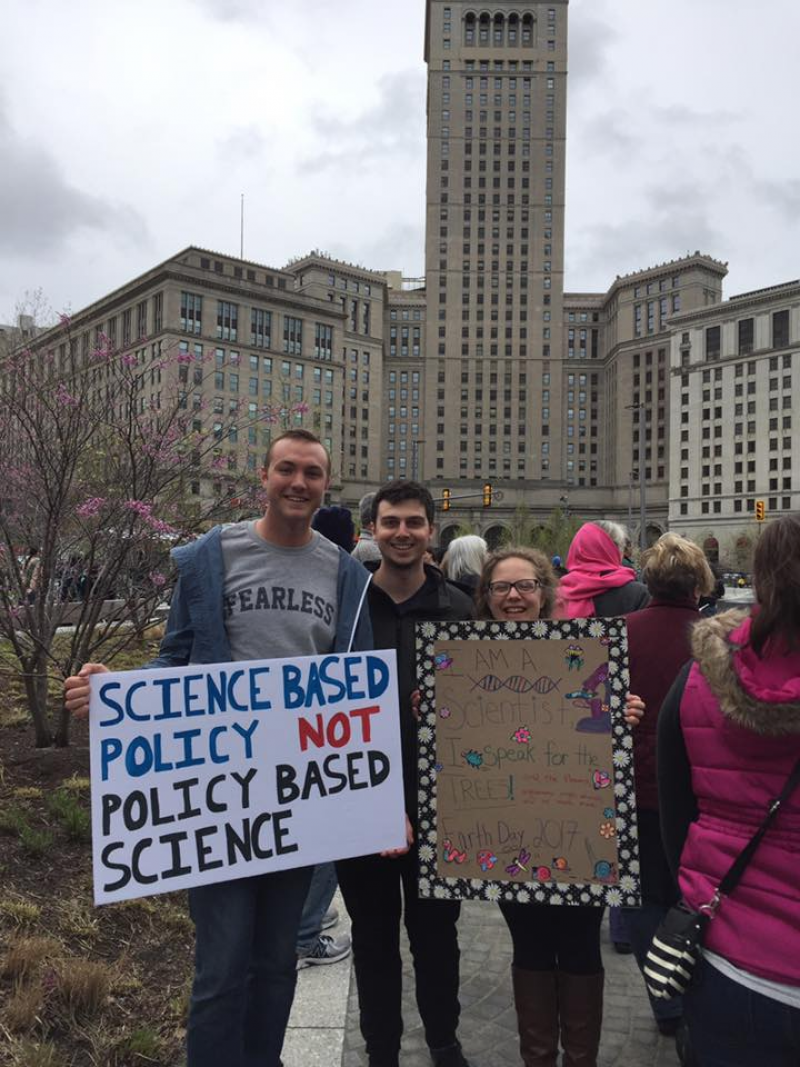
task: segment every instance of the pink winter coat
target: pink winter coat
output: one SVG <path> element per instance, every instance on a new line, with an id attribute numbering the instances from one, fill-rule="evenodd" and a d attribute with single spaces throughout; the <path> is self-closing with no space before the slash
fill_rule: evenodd
<path id="1" fill-rule="evenodd" d="M 700 816 L 691 825 L 681 857 L 679 882 L 682 895 L 693 909 L 711 900 L 717 885 L 766 814 L 771 800 L 778 796 L 800 755 L 800 653 L 757 657 L 747 643 L 751 620 L 735 610 L 698 623 L 691 634 L 695 661 L 689 674 L 680 705 L 680 719 Z M 800 787 L 782 809 L 739 883 L 707 928 L 706 946 L 746 971 L 777 982 L 800 986 Z"/>

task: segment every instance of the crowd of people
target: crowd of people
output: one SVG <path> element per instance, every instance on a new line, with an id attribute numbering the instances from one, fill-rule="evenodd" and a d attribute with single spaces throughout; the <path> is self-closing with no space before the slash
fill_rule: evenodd
<path id="1" fill-rule="evenodd" d="M 696 910 L 712 899 L 727 868 L 778 794 L 800 753 L 800 519 L 786 518 L 769 523 L 760 540 L 754 563 L 754 611 L 703 618 L 698 606 L 715 584 L 702 552 L 683 538 L 667 533 L 641 557 L 639 578 L 624 561 L 626 531 L 612 522 L 586 522 L 573 540 L 564 567 L 531 548 L 509 546 L 492 553 L 478 536 L 452 541 L 440 566 L 429 557 L 435 534 L 434 500 L 423 484 L 393 481 L 361 502 L 359 543 L 347 509 L 320 507 L 330 480 L 330 458 L 318 438 L 296 429 L 273 440 L 261 475 L 268 507 L 260 518 L 217 528 L 173 552 L 179 575 L 156 667 L 375 649 L 396 649 L 407 835 L 404 849 L 193 888 L 189 900 L 196 931 L 195 971 L 188 1025 L 188 1067 L 278 1067 L 299 967 L 342 959 L 351 943 L 325 934 L 337 880 L 350 918 L 361 1027 L 370 1067 L 399 1067 L 402 1037 L 400 930 L 405 924 L 413 961 L 416 999 L 434 1066 L 470 1067 L 459 1038 L 459 902 L 417 896 L 417 683 L 413 653 L 416 622 L 485 619 L 502 621 L 627 616 L 631 679 L 625 715 L 634 730 L 643 905 L 620 917 L 644 973 L 649 940 L 664 914 L 680 897 Z M 663 1033 L 677 1033 L 684 1062 L 704 1067 L 788 1067 L 800 1063 L 800 791 L 787 799 L 732 896 L 717 903 L 698 977 L 682 1000 L 653 1001 L 654 1022 Z M 603 1014 L 602 909 L 502 902 L 500 906 L 511 935 L 513 992 L 524 1067 L 592 1067 L 597 1064 Z M 77 716 L 88 715 L 90 675 L 107 668 L 88 663 L 65 686 L 66 706 Z M 246 611 L 262 586 L 297 590 L 267 612 Z M 309 616 L 279 606 L 300 601 L 305 593 L 326 608 Z"/>

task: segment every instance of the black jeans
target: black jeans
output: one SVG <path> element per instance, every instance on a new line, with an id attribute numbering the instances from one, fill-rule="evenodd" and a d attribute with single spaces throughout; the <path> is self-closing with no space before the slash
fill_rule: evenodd
<path id="1" fill-rule="evenodd" d="M 455 1043 L 460 1011 L 458 996 L 460 957 L 456 926 L 460 911 L 459 901 L 419 900 L 417 893 L 417 850 L 413 850 L 397 860 L 371 856 L 337 862 L 338 882 L 352 923 L 353 956 L 359 997 L 361 1031 L 371 1063 L 396 1063 L 403 1030 L 401 1003 L 402 989 L 402 964 L 400 952 L 400 924 L 402 915 L 409 938 L 415 973 L 416 998 L 429 1049 L 445 1048 Z"/>
<path id="2" fill-rule="evenodd" d="M 604 907 L 561 906 L 527 903 L 500 902 L 499 906 L 511 933 L 513 945 L 513 963 L 515 967 L 530 971 L 548 971 L 559 970 L 569 974 L 586 975 L 597 974 L 603 970 L 600 946 L 600 932 Z"/>

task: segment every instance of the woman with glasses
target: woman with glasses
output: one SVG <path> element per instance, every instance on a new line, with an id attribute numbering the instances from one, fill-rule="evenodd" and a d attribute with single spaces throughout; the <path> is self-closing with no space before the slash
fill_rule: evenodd
<path id="1" fill-rule="evenodd" d="M 564 1050 L 563 1067 L 596 1067 L 602 1021 L 603 971 L 600 949 L 600 929 L 603 907 L 558 907 L 529 903 L 503 902 L 499 905 L 511 933 L 513 945 L 512 975 L 522 1057 L 525 1067 L 556 1067 L 560 1043 Z M 476 618 L 503 621 L 534 621 L 553 617 L 557 583 L 554 569 L 544 553 L 518 546 L 491 554 L 483 568 L 476 595 Z M 637 723 L 645 707 L 637 696 L 628 696 L 626 718 L 632 724 Z"/>

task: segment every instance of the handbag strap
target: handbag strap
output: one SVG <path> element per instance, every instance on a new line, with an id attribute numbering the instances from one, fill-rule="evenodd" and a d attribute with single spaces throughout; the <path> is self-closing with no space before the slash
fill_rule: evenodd
<path id="1" fill-rule="evenodd" d="M 720 883 L 717 892 L 717 897 L 729 895 L 739 882 L 746 868 L 751 861 L 759 845 L 784 803 L 791 795 L 800 781 L 800 759 L 798 759 L 779 796 L 771 802 L 768 812 L 760 826 L 743 850 L 739 854 Z"/>

